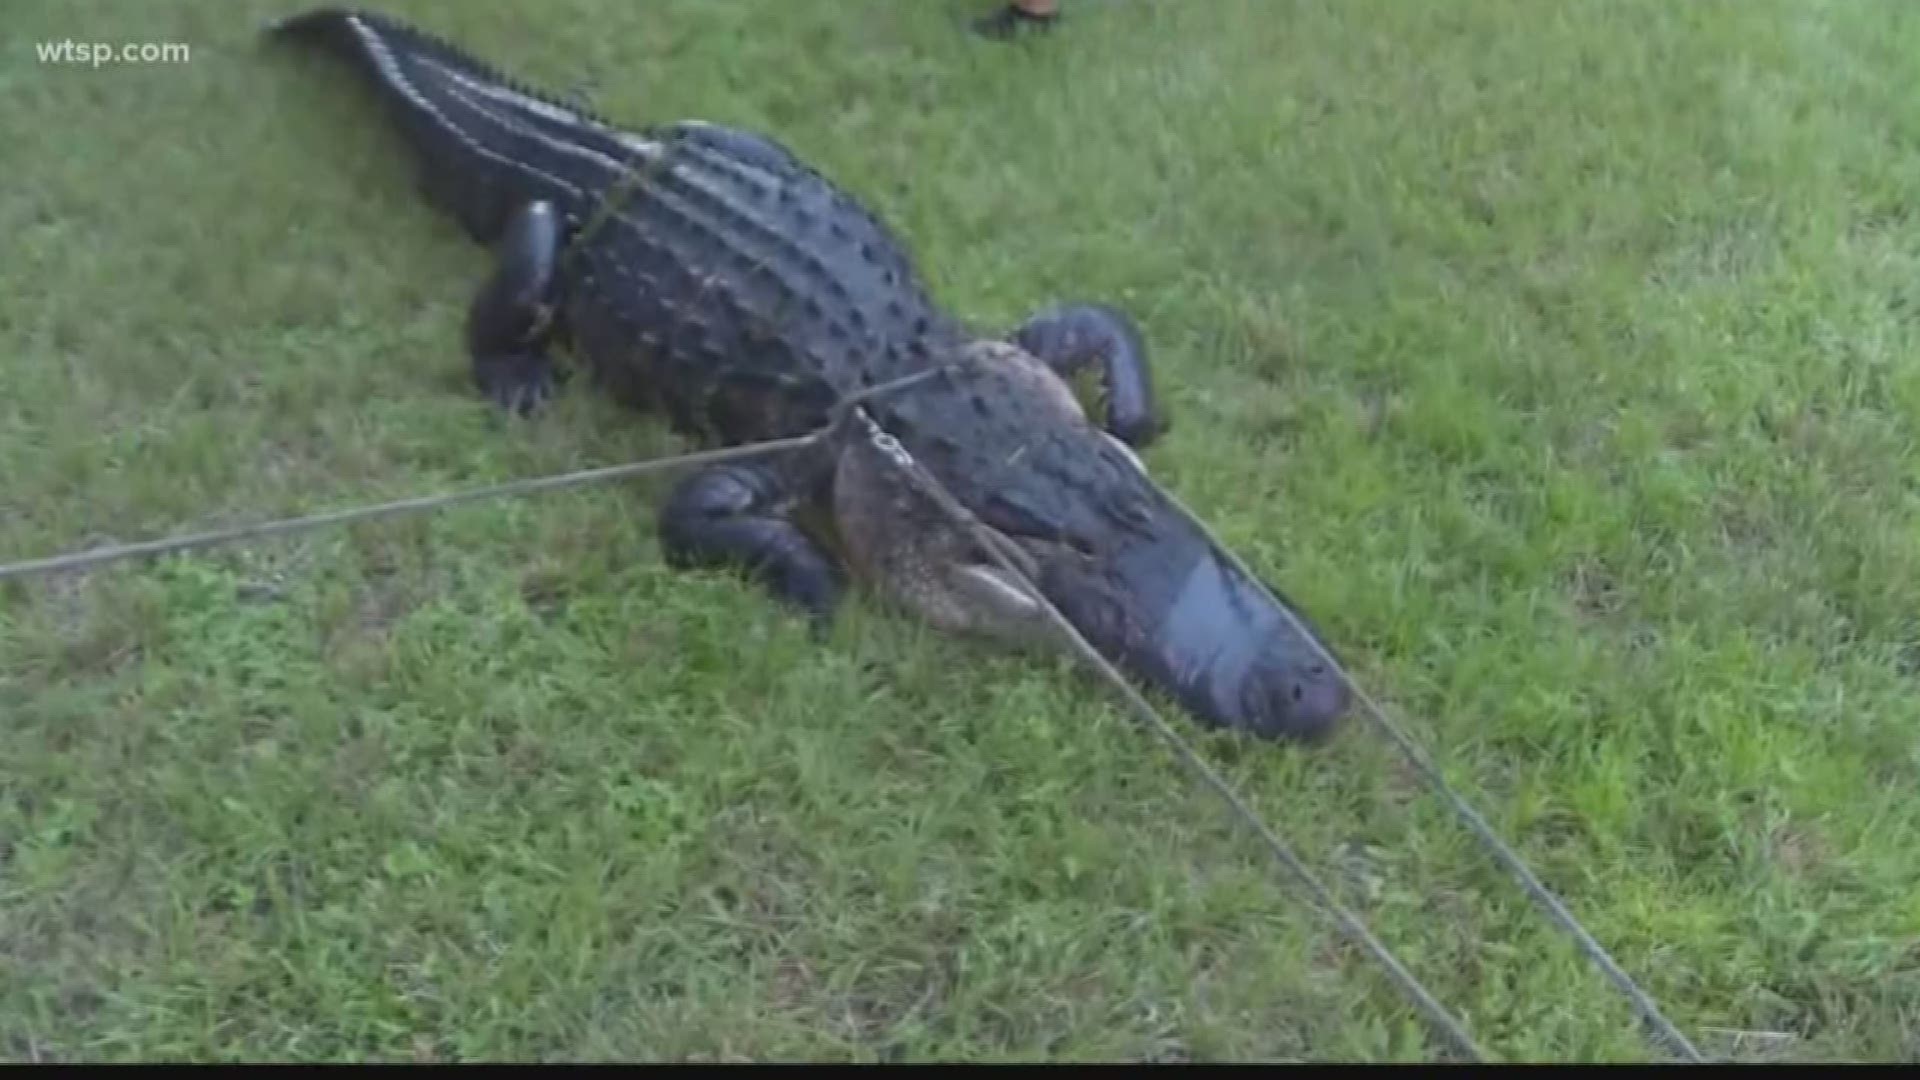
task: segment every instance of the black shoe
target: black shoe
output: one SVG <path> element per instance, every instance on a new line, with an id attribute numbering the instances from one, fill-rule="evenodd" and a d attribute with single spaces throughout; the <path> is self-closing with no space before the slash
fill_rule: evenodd
<path id="1" fill-rule="evenodd" d="M 995 40 L 1006 40 L 1025 30 L 1050 31 L 1059 19 L 1058 10 L 1042 15 L 1029 12 L 1012 3 L 1008 3 L 993 13 L 973 20 L 971 27 L 973 32 L 983 37 Z"/>

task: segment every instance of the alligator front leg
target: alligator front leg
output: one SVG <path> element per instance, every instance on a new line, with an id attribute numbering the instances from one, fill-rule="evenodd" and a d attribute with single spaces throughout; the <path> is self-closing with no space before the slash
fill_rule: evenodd
<path id="1" fill-rule="evenodd" d="M 680 569 L 730 567 L 748 572 L 778 598 L 804 610 L 820 626 L 830 620 L 845 590 L 841 570 L 791 518 L 802 494 L 793 472 L 780 470 L 774 463 L 750 462 L 713 466 L 688 476 L 671 494 L 659 517 L 660 536 L 668 564 Z"/>
<path id="2" fill-rule="evenodd" d="M 551 396 L 557 377 L 548 349 L 554 333 L 553 319 L 557 303 L 557 263 L 565 238 L 560 216 L 551 203 L 536 201 L 523 205 L 509 220 L 499 239 L 495 270 L 476 295 L 468 311 L 467 334 L 473 377 L 480 390 L 503 409 L 525 416 Z"/>
<path id="3" fill-rule="evenodd" d="M 1168 420 L 1158 412 L 1146 348 L 1135 324 L 1127 315 L 1107 305 L 1071 302 L 1036 313 L 1010 336 L 1011 342 L 1048 364 L 1060 377 L 1071 380 L 1090 363 L 1097 363 L 1104 405 L 1103 428 L 1133 448 L 1145 448 L 1168 429 Z"/>

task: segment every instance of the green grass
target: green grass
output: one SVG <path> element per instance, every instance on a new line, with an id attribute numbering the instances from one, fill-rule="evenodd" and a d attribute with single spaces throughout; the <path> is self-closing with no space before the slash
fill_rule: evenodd
<path id="1" fill-rule="evenodd" d="M 1069 295 L 1123 302 L 1146 326 L 1176 426 L 1150 465 L 1313 613 L 1370 689 L 1404 715 L 1457 783 L 1708 1053 L 1810 1059 L 1920 1059 L 1920 693 L 1920 10 L 1905 0 L 1066 3 L 1071 28 L 1043 42 L 990 48 L 956 30 L 981 3 L 811 0 L 507 3 L 393 2 L 394 8 L 549 86 L 584 85 L 601 109 L 632 123 L 694 115 L 769 130 L 868 200 L 911 240 L 942 297 L 987 327 Z M 1373 966 L 1316 917 L 1170 754 L 1071 668 L 939 639 L 864 605 L 823 645 L 747 585 L 663 567 L 650 524 L 660 485 L 638 483 L 496 504 L 0 589 L 0 1056 L 22 1058 L 1431 1058 L 1445 1052 Z M 37 0 L 12 5 L 1 61 L 0 560 L 632 458 L 677 446 L 661 429 L 575 390 L 535 423 L 501 424 L 466 386 L 458 325 L 487 258 L 417 200 L 402 148 L 341 67 L 259 46 L 256 22 L 292 4 Z M 1309 753 L 1206 736 L 1202 747 L 1500 1056 L 1615 1060 L 1647 1054 L 1626 1006 L 1363 726 Z M 190 64 L 64 68 L 35 61 L 35 40 L 188 41 Z"/>

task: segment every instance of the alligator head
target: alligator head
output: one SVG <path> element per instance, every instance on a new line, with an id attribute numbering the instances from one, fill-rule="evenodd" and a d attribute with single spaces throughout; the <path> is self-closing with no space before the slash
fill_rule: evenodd
<path id="1" fill-rule="evenodd" d="M 1348 708 L 1351 694 L 1310 623 L 1279 592 L 1246 572 L 1152 479 L 1135 453 L 1089 423 L 1066 384 L 1021 350 L 999 343 L 976 343 L 969 373 L 880 411 L 885 423 L 864 420 L 840 455 L 835 483 L 836 524 L 856 574 L 936 627 L 1025 643 L 1059 642 L 1056 629 L 1025 582 L 1031 582 L 1095 649 L 1128 675 L 1169 695 L 1202 721 L 1271 739 L 1320 740 Z M 956 503 L 1021 573 L 1012 576 L 981 545 L 977 534 L 951 516 Z M 910 479 L 914 469 L 954 496 L 944 508 Z"/>

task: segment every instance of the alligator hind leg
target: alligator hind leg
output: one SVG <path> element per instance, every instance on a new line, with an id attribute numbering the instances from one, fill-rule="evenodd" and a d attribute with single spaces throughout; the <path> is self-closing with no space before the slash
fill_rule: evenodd
<path id="1" fill-rule="evenodd" d="M 1070 302 L 1036 313 L 1011 334 L 1011 342 L 1048 364 L 1060 377 L 1071 380 L 1090 363 L 1097 363 L 1104 404 L 1103 428 L 1130 447 L 1145 448 L 1168 429 L 1167 419 L 1158 412 L 1146 348 L 1134 322 L 1127 315 L 1108 305 Z"/>
<path id="2" fill-rule="evenodd" d="M 831 620 L 846 587 L 840 569 L 791 518 L 801 494 L 793 474 L 765 461 L 713 466 L 690 475 L 675 488 L 659 517 L 659 533 L 668 564 L 680 569 L 729 567 L 746 571 L 777 597 L 804 610 L 820 626 Z"/>
<path id="3" fill-rule="evenodd" d="M 466 324 L 473 378 L 482 392 L 503 409 L 526 416 L 551 396 L 557 378 L 548 350 L 556 307 L 556 266 L 565 237 L 559 214 L 550 203 L 536 200 L 519 208 L 508 220 L 498 241 L 495 270 L 473 299 Z"/>

